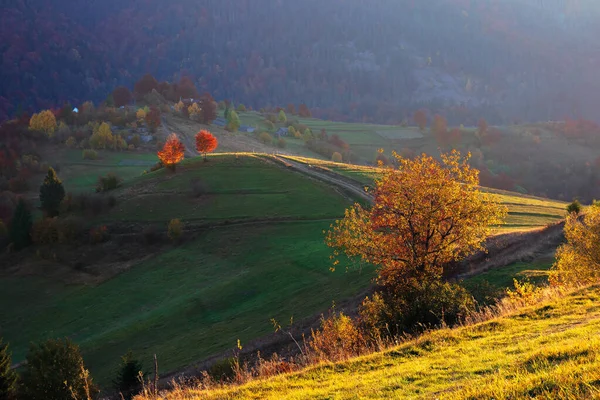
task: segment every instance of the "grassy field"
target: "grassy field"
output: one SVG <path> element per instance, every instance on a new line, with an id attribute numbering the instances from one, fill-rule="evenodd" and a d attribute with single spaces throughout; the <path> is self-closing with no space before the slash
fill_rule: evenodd
<path id="1" fill-rule="evenodd" d="M 331 272 L 330 250 L 324 245 L 323 233 L 351 202 L 326 185 L 252 156 L 214 155 L 207 164 L 199 158 L 186 160 L 175 173 L 163 170 L 143 175 L 133 174 L 115 194 L 119 200 L 116 209 L 100 218 L 107 221 L 166 222 L 175 217 L 182 218 L 185 224 L 200 222 L 205 227 L 198 238 L 138 264 L 112 279 L 96 286 L 73 286 L 34 276 L 1 276 L 0 285 L 0 315 L 2 334 L 10 343 L 16 363 L 22 361 L 31 341 L 37 342 L 47 338 L 69 336 L 79 344 L 94 376 L 103 385 L 109 383 L 121 355 L 132 349 L 149 367 L 152 354 L 157 353 L 163 371 L 171 371 L 213 354 L 235 347 L 238 338 L 243 343 L 272 332 L 270 317 L 287 322 L 292 316 L 296 321 L 326 311 L 332 304 L 351 297 L 367 287 L 372 277 L 371 272 Z M 73 185 L 83 190 L 91 189 L 92 169 L 65 174 L 65 185 L 70 191 Z M 198 198 L 191 196 L 191 180 L 202 182 L 206 191 Z M 101 161 L 118 169 L 121 162 L 116 153 L 113 158 Z M 225 221 L 243 223 L 224 226 Z M 88 176 L 91 184 L 84 183 Z"/>
<path id="2" fill-rule="evenodd" d="M 524 195 L 518 193 L 486 188 L 482 188 L 487 192 L 492 193 L 495 199 L 508 207 L 509 213 L 505 224 L 495 230 L 500 233 L 506 233 L 541 228 L 565 218 L 567 203 L 553 200 Z M 326 169 L 352 179 L 367 186 L 372 186 L 379 173 L 379 168 L 339 163 L 295 156 L 285 156 L 292 160 Z"/>
<path id="3" fill-rule="evenodd" d="M 174 392 L 166 399 L 313 399 L 317 398 L 354 399 L 383 399 L 394 398 L 427 399 L 523 399 L 535 398 L 550 399 L 600 398 L 600 337 L 597 333 L 600 328 L 600 287 L 578 290 L 564 298 L 550 301 L 523 309 L 510 315 L 468 327 L 435 331 L 387 351 L 334 364 L 326 364 L 310 368 L 300 372 L 254 382 L 238 387 L 205 391 Z"/>

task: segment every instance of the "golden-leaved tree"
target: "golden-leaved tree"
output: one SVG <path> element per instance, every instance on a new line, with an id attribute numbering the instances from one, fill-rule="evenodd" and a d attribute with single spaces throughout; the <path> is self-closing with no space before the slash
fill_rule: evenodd
<path id="1" fill-rule="evenodd" d="M 442 281 L 445 266 L 483 249 L 483 243 L 490 233 L 492 225 L 501 223 L 506 214 L 506 208 L 496 203 L 490 195 L 479 190 L 478 170 L 470 167 L 468 163 L 469 156 L 463 158 L 457 150 L 441 156 L 441 162 L 424 154 L 414 159 L 406 159 L 394 153 L 398 165 L 397 169 L 388 168 L 376 182 L 374 205 L 369 210 L 358 204 L 347 210 L 343 219 L 336 222 L 328 233 L 326 240 L 330 247 L 349 256 L 377 266 L 379 291 L 363 308 L 390 317 L 381 323 L 399 325 L 406 322 L 407 314 L 416 313 L 411 323 L 439 323 L 439 320 L 420 319 L 436 310 L 413 310 L 410 305 L 420 296 L 429 296 L 438 289 L 440 298 L 423 300 L 421 304 L 442 304 L 450 298 L 455 298 L 462 302 L 467 301 L 460 288 L 449 286 Z M 442 306 L 442 315 L 447 307 Z"/>
<path id="2" fill-rule="evenodd" d="M 108 123 L 104 122 L 94 128 L 94 131 L 89 141 L 90 145 L 93 149 L 108 149 L 113 148 L 114 141 L 115 139 L 112 133 L 111 127 Z"/>
<path id="3" fill-rule="evenodd" d="M 570 213 L 566 219 L 564 233 L 567 242 L 559 247 L 556 254 L 556 261 L 550 273 L 550 282 L 554 284 L 584 284 L 597 283 L 600 278 L 600 204 L 594 204 L 586 210 L 583 216 L 575 212 Z"/>
<path id="4" fill-rule="evenodd" d="M 49 109 L 33 115 L 30 120 L 30 129 L 41 132 L 45 133 L 48 137 L 52 137 L 57 128 L 57 122 L 54 114 Z"/>

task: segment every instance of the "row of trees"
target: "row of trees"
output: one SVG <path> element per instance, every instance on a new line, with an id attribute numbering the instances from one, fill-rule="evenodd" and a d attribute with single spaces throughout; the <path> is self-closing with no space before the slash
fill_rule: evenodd
<path id="1" fill-rule="evenodd" d="M 0 400 L 64 400 L 68 399 L 91 400 L 96 398 L 99 391 L 84 363 L 79 347 L 69 339 L 57 340 L 51 339 L 37 345 L 32 343 L 26 358 L 26 363 L 20 375 L 11 366 L 11 356 L 8 345 L 0 339 Z M 142 387 L 141 378 L 143 374 L 143 367 L 130 351 L 122 357 L 113 382 L 113 389 L 125 399 L 131 399 Z"/>

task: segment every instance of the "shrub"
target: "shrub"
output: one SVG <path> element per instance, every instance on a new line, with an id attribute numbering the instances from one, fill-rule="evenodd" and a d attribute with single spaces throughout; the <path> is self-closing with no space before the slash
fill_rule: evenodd
<path id="1" fill-rule="evenodd" d="M 54 399 L 83 399 L 92 398 L 98 392 L 85 368 L 78 346 L 68 339 L 60 340 L 52 339 L 38 345 L 32 345 L 26 358 L 27 362 L 22 376 L 24 397 L 31 400 Z"/>
<path id="2" fill-rule="evenodd" d="M 121 357 L 121 363 L 118 370 L 117 375 L 113 383 L 114 386 L 117 391 L 122 394 L 124 399 L 131 399 L 134 394 L 139 392 L 141 388 L 141 383 L 139 379 L 139 375 L 142 371 L 142 365 L 138 360 L 134 358 L 132 351 L 129 351 L 128 353 Z"/>
<path id="3" fill-rule="evenodd" d="M 456 284 L 445 282 L 421 282 L 414 279 L 407 282 L 403 282 L 400 287 L 392 289 L 386 288 L 363 301 L 360 310 L 360 318 L 362 327 L 374 338 L 385 336 L 389 334 L 397 335 L 407 332 L 413 332 L 432 327 L 444 325 L 454 325 L 460 322 L 475 309 L 475 302 L 467 290 Z"/>
<path id="4" fill-rule="evenodd" d="M 29 183 L 27 175 L 19 174 L 19 176 L 11 178 L 8 183 L 9 190 L 12 192 L 17 193 L 22 193 L 28 191 L 30 186 Z"/>
<path id="5" fill-rule="evenodd" d="M 131 138 L 130 143 L 130 144 L 136 147 L 136 148 L 140 146 L 141 142 L 141 138 L 139 134 L 136 134 Z"/>
<path id="6" fill-rule="evenodd" d="M 41 208 L 43 209 L 47 216 L 52 217 L 58 215 L 60 205 L 65 195 L 65 191 L 61 181 L 56 174 L 55 170 L 53 168 L 49 168 L 47 175 L 45 178 L 43 183 L 40 188 L 40 196 Z"/>
<path id="7" fill-rule="evenodd" d="M 99 244 L 105 242 L 109 239 L 109 234 L 108 229 L 104 224 L 103 226 L 92 228 L 90 231 L 90 242 L 93 244 Z"/>
<path id="8" fill-rule="evenodd" d="M 265 117 L 265 121 L 268 122 L 272 122 L 270 123 L 275 124 L 277 121 L 277 117 L 273 114 L 269 114 Z"/>
<path id="9" fill-rule="evenodd" d="M 232 381 L 236 374 L 237 359 L 230 357 L 218 361 L 209 368 L 208 373 L 215 381 L 222 382 Z"/>
<path id="10" fill-rule="evenodd" d="M 264 123 L 265 126 L 267 130 L 271 131 L 275 130 L 275 124 L 273 122 L 266 120 Z"/>
<path id="11" fill-rule="evenodd" d="M 147 245 L 153 245 L 159 243 L 161 240 L 161 235 L 158 231 L 157 227 L 153 225 L 152 225 L 145 227 L 142 232 L 142 236 L 143 242 Z"/>
<path id="12" fill-rule="evenodd" d="M 262 143 L 267 144 L 272 144 L 273 139 L 271 135 L 267 132 L 263 132 L 259 135 L 259 139 Z"/>
<path id="13" fill-rule="evenodd" d="M 170 240 L 174 243 L 178 243 L 181 239 L 183 235 L 183 227 L 181 221 L 178 219 L 173 219 L 169 222 L 168 227 L 168 236 Z"/>
<path id="14" fill-rule="evenodd" d="M 577 199 L 575 200 L 567 206 L 567 211 L 569 214 L 576 213 L 574 214 L 578 214 L 581 212 L 582 208 L 582 206 L 580 202 Z"/>
<path id="15" fill-rule="evenodd" d="M 75 138 L 76 137 L 71 136 L 66 140 L 65 145 L 69 148 L 75 148 L 77 142 Z"/>
<path id="16" fill-rule="evenodd" d="M 85 160 L 97 160 L 98 158 L 98 154 L 95 150 L 87 149 L 82 151 L 82 158 Z"/>
<path id="17" fill-rule="evenodd" d="M 331 158 L 333 162 L 341 163 L 343 161 L 343 157 L 342 157 L 341 153 L 337 152 L 334 152 Z"/>
<path id="18" fill-rule="evenodd" d="M 57 218 L 43 218 L 35 222 L 31 230 L 31 237 L 34 244 L 40 245 L 44 245 L 58 243 L 59 237 L 58 229 Z"/>
<path id="19" fill-rule="evenodd" d="M 246 107 L 242 104 L 241 104 L 237 107 L 237 111 L 239 112 L 243 112 L 247 111 Z"/>
<path id="20" fill-rule="evenodd" d="M 153 165 L 150 169 L 150 172 L 154 172 L 159 170 L 163 168 L 164 167 L 162 163 L 161 162 L 157 162 L 157 163 Z"/>
<path id="21" fill-rule="evenodd" d="M 129 144 L 127 148 L 129 152 L 130 151 L 134 151 L 135 150 L 135 146 L 133 144 Z"/>
<path id="22" fill-rule="evenodd" d="M 367 350 L 367 342 L 361 330 L 351 318 L 342 313 L 336 314 L 334 313 L 327 318 L 321 317 L 321 329 L 312 332 L 310 346 L 320 360 L 336 361 L 359 355 Z"/>
<path id="23" fill-rule="evenodd" d="M 277 147 L 281 148 L 282 149 L 286 148 L 287 143 L 286 142 L 283 138 L 280 137 L 277 141 Z"/>
<path id="24" fill-rule="evenodd" d="M 96 192 L 105 192 L 116 189 L 122 184 L 122 180 L 114 173 L 108 173 L 105 177 L 101 176 L 98 178 L 98 182 L 96 188 Z"/>

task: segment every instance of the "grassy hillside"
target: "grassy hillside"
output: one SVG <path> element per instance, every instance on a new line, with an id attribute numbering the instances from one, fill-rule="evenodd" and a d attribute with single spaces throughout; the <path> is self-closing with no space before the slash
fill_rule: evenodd
<path id="1" fill-rule="evenodd" d="M 170 371 L 233 347 L 239 338 L 244 343 L 272 332 L 271 317 L 284 322 L 293 316 L 296 321 L 327 310 L 333 303 L 354 296 L 368 285 L 372 275 L 368 272 L 329 272 L 329 249 L 324 245 L 322 232 L 351 204 L 349 200 L 326 185 L 281 168 L 259 158 L 216 154 L 206 164 L 199 158 L 187 160 L 173 173 L 163 170 L 130 179 L 114 194 L 118 199 L 117 207 L 108 214 L 98 217 L 98 222 L 132 221 L 143 224 L 157 224 L 164 229 L 171 218 L 182 218 L 187 227 L 196 229 L 196 237 L 177 247 L 166 246 L 161 253 L 138 263 L 122 274 L 96 286 L 78 286 L 62 283 L 69 280 L 45 278 L 36 273 L 2 276 L 0 280 L 0 305 L 0 318 L 3 337 L 11 343 L 15 361 L 22 361 L 31 341 L 37 342 L 46 338 L 70 336 L 79 344 L 95 378 L 102 384 L 109 383 L 121 356 L 131 348 L 149 367 L 152 354 L 157 353 L 163 371 Z M 91 188 L 95 169 L 75 170 L 76 165 L 62 168 L 66 190 Z M 106 154 L 105 167 L 120 174 L 119 162 L 109 160 L 116 155 Z M 204 190 L 199 197 L 192 196 L 191 180 L 202 182 Z M 140 254 L 146 251 L 143 245 L 126 242 Z M 55 267 L 47 264 L 45 270 Z"/>
<path id="2" fill-rule="evenodd" d="M 118 198 L 117 207 L 95 219 L 94 223 L 157 225 L 164 229 L 171 218 L 179 218 L 197 235 L 180 246 L 166 246 L 157 254 L 131 265 L 126 271 L 102 283 L 86 286 L 69 284 L 69 278 L 44 277 L 55 265 L 27 266 L 22 274 L 2 275 L 0 281 L 0 303 L 10 305 L 0 308 L 2 334 L 11 344 L 15 361 L 23 361 L 29 343 L 53 337 L 70 336 L 79 344 L 95 378 L 103 385 L 109 383 L 120 356 L 131 349 L 149 366 L 152 354 L 157 353 L 163 371 L 171 371 L 233 347 L 238 338 L 244 343 L 272 332 L 271 317 L 281 321 L 308 317 L 327 310 L 331 304 L 354 296 L 369 285 L 373 272 L 367 270 L 346 272 L 344 267 L 330 273 L 330 250 L 324 245 L 322 233 L 353 201 L 328 185 L 277 165 L 266 158 L 245 154 L 219 154 L 211 156 L 206 164 L 201 158 L 186 159 L 173 174 L 166 170 L 140 175 L 155 159 L 152 154 L 103 153 L 100 161 L 82 162 L 78 151 L 66 151 L 59 171 L 68 191 L 89 191 L 94 187 L 98 174 L 115 172 L 126 179 L 122 187 L 112 193 Z M 518 214 L 527 200 L 542 213 L 559 205 L 504 193 L 508 206 Z M 144 246 L 127 242 L 139 256 L 145 254 Z M 61 271 L 72 271 L 71 267 L 60 266 Z"/>
<path id="3" fill-rule="evenodd" d="M 505 225 L 497 228 L 497 232 L 502 233 L 514 232 L 540 228 L 558 221 L 564 218 L 566 213 L 566 203 L 559 201 L 525 195 L 519 193 L 486 188 L 482 190 L 492 193 L 495 199 L 508 207 L 509 213 Z M 374 167 L 353 165 L 296 156 L 284 156 L 287 158 L 301 163 L 318 167 L 344 176 L 352 179 L 367 186 L 372 186 L 375 179 L 379 173 L 379 169 Z"/>
<path id="4" fill-rule="evenodd" d="M 327 364 L 307 369 L 298 373 L 289 374 L 232 388 L 204 391 L 173 392 L 169 399 L 219 399 L 238 398 L 259 399 L 368 398 L 373 399 L 396 398 L 426 399 L 559 398 L 565 399 L 584 398 L 600 398 L 600 382 L 597 377 L 600 372 L 600 337 L 596 334 L 600 328 L 600 286 L 579 290 L 565 297 L 526 308 L 512 314 L 472 326 L 436 331 L 387 351 L 335 364 Z"/>

